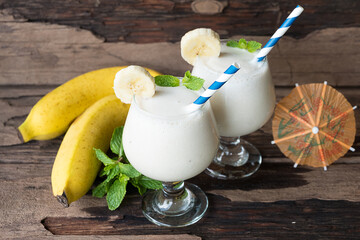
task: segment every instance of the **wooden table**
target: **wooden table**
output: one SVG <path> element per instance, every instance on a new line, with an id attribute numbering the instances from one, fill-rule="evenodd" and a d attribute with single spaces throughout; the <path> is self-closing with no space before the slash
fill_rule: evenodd
<path id="1" fill-rule="evenodd" d="M 127 2 L 128 9 L 139 7 L 132 12 L 138 15 L 136 26 L 147 26 L 135 32 L 126 20 L 128 16 L 118 5 L 112 13 L 112 1 L 66 1 L 67 12 L 60 5 L 43 1 L 0 1 L 0 167 L 0 238 L 15 238 L 52 239 L 56 234 L 59 239 L 277 239 L 360 239 L 360 119 L 359 110 L 354 111 L 357 122 L 357 135 L 353 146 L 357 151 L 348 153 L 329 167 L 328 171 L 301 166 L 294 170 L 291 160 L 286 159 L 276 146 L 269 144 L 272 139 L 270 122 L 254 133 L 244 137 L 259 148 L 265 161 L 256 175 L 243 181 L 229 181 L 217 180 L 203 174 L 189 180 L 202 188 L 207 194 L 210 203 L 208 211 L 202 220 L 193 226 L 182 228 L 163 228 L 152 224 L 143 217 L 140 207 L 142 198 L 131 188 L 120 208 L 115 211 L 108 211 L 105 199 L 94 198 L 88 194 L 65 210 L 52 195 L 50 179 L 51 168 L 62 138 L 46 141 L 32 141 L 23 145 L 18 137 L 17 128 L 26 117 L 32 106 L 45 94 L 66 81 L 85 72 L 105 67 L 134 64 L 146 66 L 168 74 L 180 75 L 192 68 L 182 60 L 180 54 L 179 39 L 187 30 L 202 26 L 196 19 L 217 30 L 221 30 L 221 23 L 231 24 L 236 10 L 242 11 L 241 19 L 254 18 L 255 23 L 259 23 L 261 18 L 255 18 L 257 10 L 267 22 L 257 33 L 253 31 L 254 27 L 241 23 L 247 38 L 265 43 L 274 29 L 292 7 L 286 1 L 254 7 L 259 2 L 219 1 L 225 8 L 217 15 L 195 14 L 190 1 L 143 1 L 143 4 Z M 269 58 L 278 100 L 287 95 L 296 83 L 300 84 L 326 81 L 343 93 L 352 105 L 360 105 L 360 50 L 359 6 L 356 1 L 339 1 L 321 11 L 326 1 L 302 1 L 306 10 L 294 31 L 282 39 L 272 51 Z M 223 37 L 241 38 L 235 25 L 220 32 Z M 152 15 L 159 16 L 148 27 L 146 23 Z M 313 13 L 320 15 L 315 25 L 310 24 L 315 18 Z M 175 26 L 177 17 L 183 23 Z M 156 10 L 146 12 L 146 6 Z M 126 26 L 116 32 L 116 27 Z M 161 20 L 170 19 L 167 24 Z"/>

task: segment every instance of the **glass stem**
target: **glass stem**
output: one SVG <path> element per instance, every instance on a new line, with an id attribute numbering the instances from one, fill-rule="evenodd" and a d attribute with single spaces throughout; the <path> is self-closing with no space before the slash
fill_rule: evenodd
<path id="1" fill-rule="evenodd" d="M 178 182 L 163 182 L 163 190 L 159 192 L 156 199 L 154 208 L 160 213 L 163 213 L 167 215 L 172 215 L 174 216 L 183 214 L 190 210 L 194 204 L 194 196 L 191 192 L 186 189 L 183 180 Z"/>
<path id="2" fill-rule="evenodd" d="M 162 190 L 165 198 L 172 198 L 177 197 L 182 195 L 184 191 L 184 182 L 182 181 L 178 182 L 162 182 L 163 188 Z"/>
<path id="3" fill-rule="evenodd" d="M 249 155 L 248 151 L 242 146 L 241 142 L 240 137 L 221 137 L 220 140 L 220 144 L 219 148 L 222 152 L 221 159 L 221 163 L 235 167 L 241 166 L 245 164 L 248 161 Z"/>
<path id="4" fill-rule="evenodd" d="M 223 137 L 223 135 L 220 139 L 220 143 L 224 145 L 236 145 L 240 143 L 240 137 Z"/>

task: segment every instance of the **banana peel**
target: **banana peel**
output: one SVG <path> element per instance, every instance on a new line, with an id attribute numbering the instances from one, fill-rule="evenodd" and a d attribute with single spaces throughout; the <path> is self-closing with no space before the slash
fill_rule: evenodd
<path id="1" fill-rule="evenodd" d="M 52 170 L 51 178 L 53 194 L 66 208 L 73 202 L 77 200 L 87 193 L 91 187 L 101 166 L 101 162 L 96 158 L 93 147 L 106 151 L 109 149 L 109 144 L 114 128 L 124 124 L 128 113 L 129 105 L 123 103 L 114 95 L 110 95 L 99 100 L 92 105 L 73 122 L 65 135 L 58 152 Z"/>
<path id="2" fill-rule="evenodd" d="M 114 95 L 113 84 L 116 72 L 128 66 L 122 66 L 118 67 L 115 67 L 100 69 L 83 74 L 70 80 L 64 84 L 51 91 L 38 101 L 31 110 L 25 121 L 18 127 L 19 131 L 24 142 L 27 142 L 31 140 L 46 140 L 55 138 L 66 132 L 70 125 L 74 120 L 77 117 L 90 106 L 103 97 L 110 95 Z M 161 74 L 153 70 L 147 69 L 151 75 L 156 76 Z"/>

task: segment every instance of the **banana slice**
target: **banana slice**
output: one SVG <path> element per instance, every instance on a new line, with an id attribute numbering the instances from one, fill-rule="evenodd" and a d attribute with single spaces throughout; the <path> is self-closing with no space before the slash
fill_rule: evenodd
<path id="1" fill-rule="evenodd" d="M 188 32 L 182 37 L 181 42 L 181 54 L 184 60 L 188 62 L 192 66 L 197 56 L 220 56 L 220 39 L 219 34 L 212 30 L 208 28 L 198 28 Z"/>
<path id="2" fill-rule="evenodd" d="M 152 97 L 155 93 L 155 82 L 154 77 L 152 77 L 148 71 L 142 67 L 133 65 L 130 66 L 119 71 L 116 75 L 114 81 L 114 91 L 116 96 L 124 103 L 128 104 L 132 102 L 133 95 L 145 97 Z"/>

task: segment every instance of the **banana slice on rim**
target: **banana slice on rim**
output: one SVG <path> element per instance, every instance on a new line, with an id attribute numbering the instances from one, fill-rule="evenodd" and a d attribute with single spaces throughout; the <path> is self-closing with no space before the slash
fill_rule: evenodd
<path id="1" fill-rule="evenodd" d="M 132 65 L 119 71 L 116 75 L 114 81 L 114 91 L 116 96 L 124 103 L 128 104 L 132 102 L 133 95 L 145 97 L 152 97 L 155 93 L 155 81 L 153 76 L 144 68 L 139 66 Z"/>
<path id="2" fill-rule="evenodd" d="M 181 42 L 181 55 L 185 61 L 192 65 L 198 55 L 201 56 L 219 56 L 221 48 L 220 47 L 220 39 L 219 34 L 211 29 L 207 28 L 198 28 L 188 32 L 182 37 Z"/>

